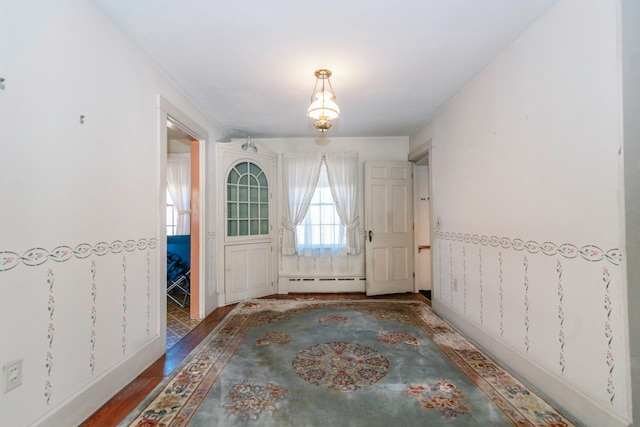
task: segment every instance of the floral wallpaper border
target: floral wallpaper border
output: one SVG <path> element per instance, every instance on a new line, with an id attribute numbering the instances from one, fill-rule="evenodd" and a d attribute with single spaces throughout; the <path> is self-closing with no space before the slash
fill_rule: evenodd
<path id="1" fill-rule="evenodd" d="M 502 247 L 504 249 L 513 249 L 517 251 L 525 250 L 531 254 L 542 253 L 549 256 L 553 256 L 559 254 L 566 258 L 571 259 L 580 256 L 585 260 L 593 262 L 598 262 L 605 259 L 616 266 L 621 262 L 622 256 L 620 249 L 616 248 L 605 251 L 594 245 L 587 245 L 580 248 L 572 244 L 567 243 L 559 245 L 552 242 L 547 242 L 539 243 L 531 240 L 526 242 L 521 239 L 510 239 L 506 237 L 488 236 L 484 235 L 480 236 L 476 234 L 470 235 L 468 234 L 436 231 L 435 234 L 436 239 L 455 241 L 475 244 L 479 244 L 483 246 Z"/>
<path id="2" fill-rule="evenodd" d="M 556 284 L 558 329 L 557 342 L 559 373 L 564 375 L 567 366 L 566 353 L 567 341 L 565 335 L 566 284 L 563 275 L 563 258 L 568 259 L 580 258 L 590 262 L 600 262 L 605 260 L 618 267 L 622 259 L 621 251 L 617 248 L 606 251 L 594 245 L 586 245 L 581 248 L 569 243 L 558 245 L 552 242 L 539 243 L 534 241 L 525 241 L 521 239 L 500 238 L 439 231 L 435 233 L 438 250 L 437 258 L 440 281 L 439 286 L 442 287 L 442 274 L 447 275 L 452 288 L 454 286 L 453 271 L 453 255 L 452 242 L 458 242 L 478 245 L 480 304 L 480 323 L 484 325 L 483 310 L 483 259 L 482 246 L 489 246 L 497 248 L 498 298 L 496 302 L 499 306 L 499 335 L 504 338 L 505 316 L 505 287 L 503 271 L 504 250 L 511 249 L 518 251 L 524 251 L 522 261 L 523 310 L 522 314 L 524 324 L 523 349 L 527 354 L 530 350 L 531 338 L 529 334 L 531 320 L 529 316 L 530 300 L 529 260 L 527 255 L 540 253 L 552 257 L 556 257 Z M 602 267 L 602 281 L 604 285 L 603 305 L 604 311 L 603 327 L 604 331 L 602 335 L 605 342 L 604 366 L 606 370 L 606 392 L 612 406 L 616 396 L 614 372 L 616 365 L 613 342 L 614 336 L 613 320 L 613 294 L 610 289 L 611 282 L 610 267 L 605 263 Z M 462 244 L 461 255 L 461 264 L 464 286 L 466 287 L 467 275 L 467 249 Z M 448 256 L 449 272 L 443 272 L 443 253 Z M 463 308 L 465 315 L 467 311 L 466 288 L 465 291 Z M 448 250 L 441 247 L 448 241 Z M 451 302 L 453 307 L 453 292 L 450 292 Z"/>
<path id="3" fill-rule="evenodd" d="M 28 250 L 21 255 L 15 252 L 9 251 L 0 251 L 0 272 L 11 270 L 22 263 L 27 266 L 39 266 L 50 260 L 57 262 L 64 262 L 74 258 L 83 259 L 93 255 L 103 256 L 109 253 L 116 254 L 123 252 L 132 252 L 136 250 L 143 250 L 149 248 L 156 248 L 158 239 L 152 238 L 150 239 L 128 240 L 124 241 L 116 240 L 111 243 L 104 242 L 100 242 L 94 245 L 86 243 L 79 244 L 74 248 L 67 246 L 59 246 L 50 251 L 42 248 L 33 248 Z"/>

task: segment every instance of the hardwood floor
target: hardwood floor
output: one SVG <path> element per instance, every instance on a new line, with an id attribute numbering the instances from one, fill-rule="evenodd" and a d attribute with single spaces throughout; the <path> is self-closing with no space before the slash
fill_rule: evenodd
<path id="1" fill-rule="evenodd" d="M 190 332 L 176 344 L 168 350 L 166 354 L 155 362 L 84 422 L 80 426 L 87 427 L 93 426 L 100 427 L 106 427 L 115 426 L 121 421 L 144 400 L 151 391 L 170 374 L 174 369 L 225 317 L 236 305 L 235 304 L 218 308 L 201 322 Z M 417 300 L 430 303 L 426 297 L 419 293 L 404 294 L 369 297 L 362 293 L 315 294 L 302 294 L 272 295 L 263 298 L 268 299 L 307 299 L 326 300 L 371 299 Z"/>

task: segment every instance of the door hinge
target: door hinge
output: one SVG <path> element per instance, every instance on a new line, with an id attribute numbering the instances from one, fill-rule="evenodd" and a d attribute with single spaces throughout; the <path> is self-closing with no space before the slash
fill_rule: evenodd
<path id="1" fill-rule="evenodd" d="M 415 272 L 413 272 L 413 278 L 415 278 Z"/>

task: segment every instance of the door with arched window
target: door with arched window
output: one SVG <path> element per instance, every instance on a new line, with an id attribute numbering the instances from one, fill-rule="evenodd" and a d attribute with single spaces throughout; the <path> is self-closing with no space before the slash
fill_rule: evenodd
<path id="1" fill-rule="evenodd" d="M 224 266 L 222 274 L 218 276 L 224 283 L 223 289 L 218 288 L 224 297 L 223 305 L 273 293 L 275 280 L 273 276 L 274 269 L 273 206 L 273 194 L 275 187 L 275 155 L 266 152 L 262 147 L 258 153 L 248 153 L 230 144 L 218 148 L 219 160 L 220 182 L 224 184 L 218 186 L 221 212 L 218 231 L 224 235 L 221 246 Z"/>

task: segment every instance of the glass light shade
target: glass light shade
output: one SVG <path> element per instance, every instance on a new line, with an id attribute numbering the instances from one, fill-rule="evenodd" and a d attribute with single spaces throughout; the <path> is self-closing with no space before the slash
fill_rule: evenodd
<path id="1" fill-rule="evenodd" d="M 315 95 L 316 99 L 309 105 L 308 112 L 308 117 L 318 120 L 322 117 L 325 120 L 333 120 L 338 118 L 340 113 L 340 109 L 333 99 L 334 98 L 331 92 L 326 91 L 324 92 L 319 92 Z"/>

